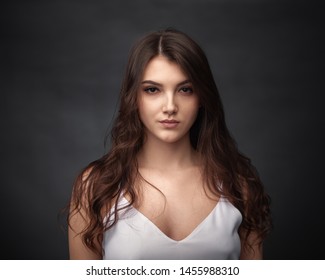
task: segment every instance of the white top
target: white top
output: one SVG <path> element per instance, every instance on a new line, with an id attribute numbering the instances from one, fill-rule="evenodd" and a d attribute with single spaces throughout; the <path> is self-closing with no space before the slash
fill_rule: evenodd
<path id="1" fill-rule="evenodd" d="M 105 232 L 102 245 L 105 252 L 103 258 L 115 260 L 120 259 L 131 259 L 135 260 L 142 259 L 185 259 L 193 259 L 202 260 L 207 259 L 216 260 L 239 259 L 241 246 L 238 230 L 242 220 L 242 216 L 238 209 L 233 206 L 226 198 L 220 198 L 216 206 L 206 218 L 186 237 L 179 241 L 173 240 L 163 233 L 158 227 L 139 211 L 132 206 L 127 210 L 123 210 L 119 211 L 119 219 L 115 225 Z M 118 208 L 123 207 L 129 203 L 124 197 L 119 201 Z"/>

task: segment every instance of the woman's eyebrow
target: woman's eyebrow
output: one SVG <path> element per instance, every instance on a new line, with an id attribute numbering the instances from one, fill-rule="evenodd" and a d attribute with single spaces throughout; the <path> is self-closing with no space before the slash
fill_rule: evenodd
<path id="1" fill-rule="evenodd" d="M 140 84 L 150 84 L 158 86 L 163 86 L 162 84 L 151 80 L 145 80 Z M 177 87 L 181 86 L 185 84 L 191 83 L 191 81 L 187 79 L 188 80 L 185 80 L 177 84 Z"/>

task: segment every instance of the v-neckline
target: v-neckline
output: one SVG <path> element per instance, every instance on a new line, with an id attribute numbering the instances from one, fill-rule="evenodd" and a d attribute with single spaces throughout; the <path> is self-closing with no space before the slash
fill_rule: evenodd
<path id="1" fill-rule="evenodd" d="M 171 242 L 176 243 L 181 243 L 186 241 L 192 238 L 206 223 L 211 217 L 218 208 L 221 201 L 222 201 L 222 197 L 221 196 L 218 200 L 218 201 L 211 211 L 209 213 L 189 234 L 180 240 L 176 240 L 170 237 L 165 233 L 153 222 L 145 215 L 140 211 L 136 209 L 132 204 L 131 207 L 136 213 L 140 217 L 144 220 L 157 232 L 164 238 Z M 124 199 L 127 203 L 129 201 L 123 196 L 123 201 Z"/>

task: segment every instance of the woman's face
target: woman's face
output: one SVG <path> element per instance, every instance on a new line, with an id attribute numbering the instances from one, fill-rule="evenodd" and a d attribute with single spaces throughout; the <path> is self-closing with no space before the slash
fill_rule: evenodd
<path id="1" fill-rule="evenodd" d="M 140 87 L 138 93 L 138 109 L 140 118 L 145 127 L 147 139 L 154 139 L 170 143 L 174 143 L 185 139 L 189 140 L 189 131 L 195 120 L 199 109 L 199 99 L 193 88 L 191 83 L 178 64 L 172 62 L 163 56 L 157 56 L 150 61 L 145 69 Z"/>

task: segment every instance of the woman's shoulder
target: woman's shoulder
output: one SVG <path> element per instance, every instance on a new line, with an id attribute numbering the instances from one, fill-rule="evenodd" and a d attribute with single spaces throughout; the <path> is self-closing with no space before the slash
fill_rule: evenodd
<path id="1" fill-rule="evenodd" d="M 101 171 L 101 164 L 99 160 L 96 160 L 87 165 L 84 169 L 81 170 L 76 180 L 76 183 L 83 186 L 83 188 L 89 189 L 90 185 L 97 179 L 95 178 L 100 178 L 102 172 Z"/>
<path id="2" fill-rule="evenodd" d="M 90 180 L 94 175 L 95 171 L 96 168 L 94 164 L 91 164 L 89 165 L 81 171 L 80 176 L 81 174 L 81 178 L 83 182 Z"/>

